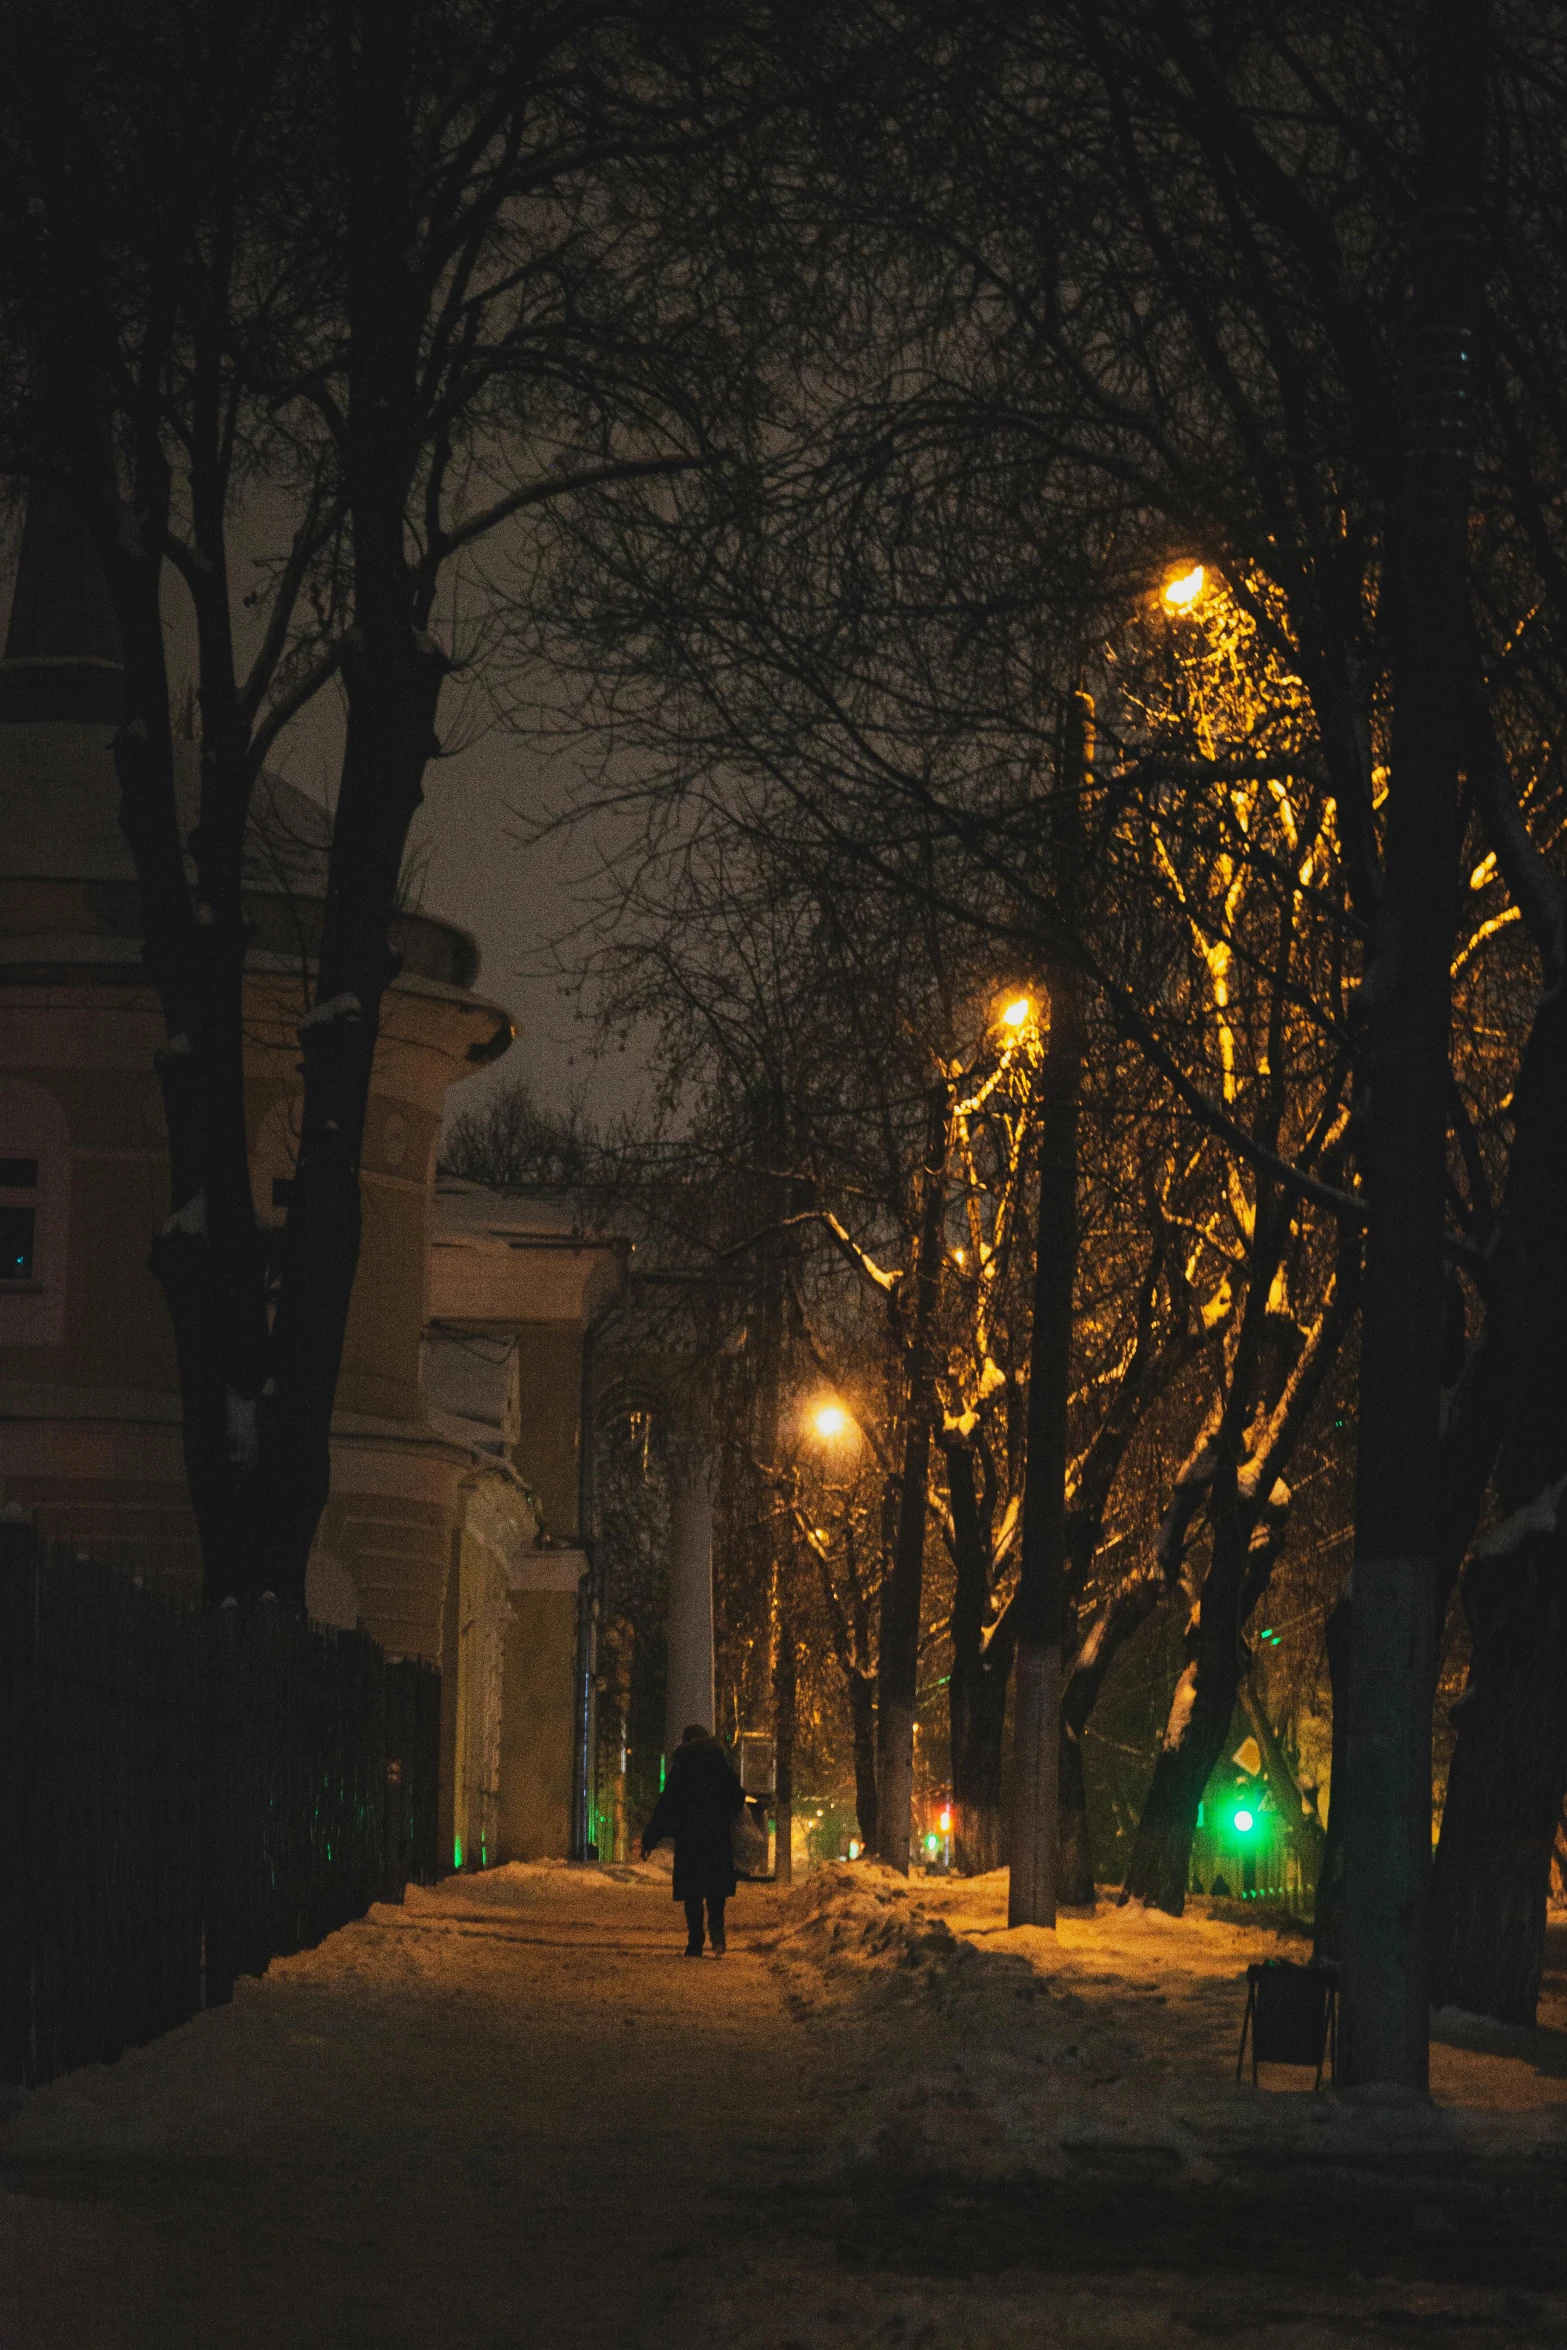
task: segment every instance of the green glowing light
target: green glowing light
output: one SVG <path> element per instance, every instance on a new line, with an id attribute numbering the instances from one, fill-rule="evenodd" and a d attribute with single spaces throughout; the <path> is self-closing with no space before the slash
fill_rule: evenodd
<path id="1" fill-rule="evenodd" d="M 1244 1835 L 1250 1833 L 1254 1826 L 1254 1818 L 1252 1812 L 1244 1808 L 1236 1811 L 1234 1815 L 1234 1825 L 1238 1833 Z"/>
<path id="2" fill-rule="evenodd" d="M 936 1855 L 940 1847 L 940 1839 L 936 1834 L 930 1832 L 925 1839 L 926 1852 L 932 1856 Z"/>
<path id="3" fill-rule="evenodd" d="M 460 1871 L 463 1864 L 463 1851 L 461 1837 L 457 1835 L 454 1839 L 454 1869 Z"/>

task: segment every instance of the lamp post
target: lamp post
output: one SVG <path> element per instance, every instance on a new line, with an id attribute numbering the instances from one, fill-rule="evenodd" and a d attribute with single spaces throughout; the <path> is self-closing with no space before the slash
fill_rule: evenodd
<path id="1" fill-rule="evenodd" d="M 1063 959 L 1048 971 L 1049 1023 L 1040 1081 L 1041 1138 L 1026 1443 L 1026 1476 L 1021 1536 L 1015 1693 L 1014 1802 L 1008 1924 L 1056 1925 L 1059 1823 L 1060 1706 L 1066 1611 L 1066 1512 L 1075 1274 L 1080 1235 L 1077 1210 L 1079 1105 L 1085 1052 L 1082 1009 L 1076 971 Z M 1062 789 L 1057 794 L 1054 827 L 1059 886 L 1070 895 L 1081 850 L 1081 792 L 1091 769 L 1093 704 L 1081 691 L 1067 702 L 1061 740 Z"/>

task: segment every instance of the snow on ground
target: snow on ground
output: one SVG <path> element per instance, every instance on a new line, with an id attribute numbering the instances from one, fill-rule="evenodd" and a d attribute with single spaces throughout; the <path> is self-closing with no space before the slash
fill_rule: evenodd
<path id="1" fill-rule="evenodd" d="M 724 1964 L 687 1962 L 666 1868 L 531 1865 L 449 1880 L 242 1984 L 233 2003 L 122 2059 L 0 2104 L 0 2350 L 497 2350 L 699 2342 L 707 2349 L 1149 2350 L 1204 2339 L 1272 2350 L 1429 2338 L 1458 2350 L 1567 2342 L 1567 2005 L 1558 1966 L 1545 2030 L 1529 2036 L 1444 2024 L 1432 2108 L 1354 2104 L 1280 2072 L 1261 2093 L 1233 2081 L 1247 1960 L 1280 1949 L 1270 1931 L 1198 1913 L 1180 1921 L 1105 1908 L 1049 1934 L 1005 1928 L 1005 1879 L 904 1881 L 864 1865 L 826 1870 L 792 1892 L 742 1886 Z"/>
<path id="2" fill-rule="evenodd" d="M 1195 2334 L 1285 2350 L 1423 2332 L 1448 2342 L 1567 2341 L 1561 2226 L 1567 2206 L 1567 1999 L 1559 1952 L 1543 2029 L 1524 2035 L 1468 2019 L 1439 2019 L 1431 2106 L 1313 2094 L 1311 2073 L 1264 2067 L 1262 2089 L 1234 2080 L 1249 1961 L 1306 1952 L 1303 1942 L 1193 1906 L 1183 1920 L 1107 1905 L 1049 1931 L 1006 1928 L 1006 1878 L 906 1880 L 863 1864 L 824 1871 L 781 1904 L 768 1945 L 797 2002 L 854 2020 L 858 2075 L 845 2117 L 845 2163 L 861 2183 L 857 2212 L 838 2240 L 849 2262 L 829 2288 L 802 2266 L 774 2276 L 771 2297 L 794 2305 L 799 2350 L 846 2340 L 920 2340 L 978 2350 L 1009 2344 L 1189 2342 Z M 775 2339 L 733 2302 L 725 2312 L 739 2350 Z"/>
<path id="3" fill-rule="evenodd" d="M 776 1943 L 780 1957 L 810 1955 L 829 1981 L 852 1965 L 884 1974 L 892 1965 L 961 1994 L 976 2050 L 1025 2004 L 1032 2058 L 1051 2072 L 1058 2092 L 1084 2081 L 1126 2094 L 1110 2101 L 1148 2112 L 1197 2100 L 1268 2117 L 1258 2126 L 1281 2126 L 1275 2099 L 1259 2107 L 1249 2082 L 1234 2090 L 1247 1965 L 1257 1959 L 1310 1956 L 1305 1929 L 1234 1923 L 1195 1899 L 1182 1919 L 1102 1900 L 1093 1916 L 1065 1914 L 1055 1930 L 1007 1927 L 1007 1872 L 974 1878 L 905 1879 L 862 1863 L 822 1871 L 795 1897 L 796 1919 Z M 1508 2125 L 1505 2142 L 1567 2144 L 1567 1924 L 1555 1923 L 1539 2029 L 1526 2033 L 1447 2010 L 1435 2019 L 1431 2069 L 1433 2103 L 1472 2144 L 1487 2142 L 1474 2112 L 1533 2114 L 1534 2122 Z M 1309 2073 L 1267 2066 L 1263 2085 L 1274 2093 L 1311 2087 Z M 1318 2114 L 1340 2110 L 1332 2098 L 1306 2109 Z"/>

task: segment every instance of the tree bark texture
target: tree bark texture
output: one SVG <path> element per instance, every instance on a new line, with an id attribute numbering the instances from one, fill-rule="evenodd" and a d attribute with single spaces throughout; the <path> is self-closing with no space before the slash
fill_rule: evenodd
<path id="1" fill-rule="evenodd" d="M 1457 905 L 1464 678 L 1469 636 L 1467 557 L 1472 412 L 1481 298 L 1478 215 L 1486 79 L 1485 10 L 1468 0 L 1433 0 L 1428 17 L 1428 91 L 1401 532 L 1393 617 L 1393 731 L 1385 886 L 1365 995 L 1370 1007 L 1370 1092 L 1365 1166 L 1369 1221 L 1362 1341 L 1343 1928 L 1345 1997 L 1340 2061 L 1350 2084 L 1385 2082 L 1423 2091 L 1428 2070 L 1428 1909 L 1440 1449 L 1440 1387 L 1444 1329 L 1444 1190 L 1450 1093 L 1450 969 Z"/>
<path id="2" fill-rule="evenodd" d="M 1019 1645 L 1015 1667 L 1012 1808 L 1008 1924 L 1034 1924 L 1055 1928 L 1058 1893 L 1058 1801 L 1060 1748 L 1061 1646 L 1058 1642 Z"/>
<path id="3" fill-rule="evenodd" d="M 1533 2023 L 1542 1966 L 1551 1856 L 1567 1767 L 1567 1542 L 1560 1525 L 1567 1488 L 1567 1193 L 1567 1004 L 1558 983 L 1540 1004 L 1515 1093 L 1516 1126 L 1503 1226 L 1496 1249 L 1500 1337 L 1506 1349 L 1505 1421 L 1495 1479 L 1503 1524 L 1480 1545 L 1465 1574 L 1462 1593 L 1473 1644 L 1466 1688 L 1455 1713 L 1456 1736 L 1433 1880 L 1432 1998 L 1511 2023 Z"/>
<path id="4" fill-rule="evenodd" d="M 912 1827 L 914 1703 L 882 1695 L 878 1703 L 877 1854 L 889 1866 L 907 1875 L 910 1864 Z"/>

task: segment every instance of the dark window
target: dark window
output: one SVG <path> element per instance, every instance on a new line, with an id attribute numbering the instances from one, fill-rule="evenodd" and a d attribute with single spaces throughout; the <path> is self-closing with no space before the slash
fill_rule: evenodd
<path id="1" fill-rule="evenodd" d="M 33 1279 L 35 1252 L 35 1211 L 32 1207 L 0 1206 L 0 1281 L 24 1282 Z"/>
<path id="2" fill-rule="evenodd" d="M 38 1185 L 38 1162 L 35 1158 L 0 1157 L 0 1189 L 36 1189 Z"/>
<path id="3" fill-rule="evenodd" d="M 274 1178 L 272 1186 L 272 1204 L 275 1209 L 286 1209 L 291 1201 L 294 1186 L 292 1178 Z"/>

